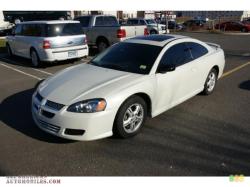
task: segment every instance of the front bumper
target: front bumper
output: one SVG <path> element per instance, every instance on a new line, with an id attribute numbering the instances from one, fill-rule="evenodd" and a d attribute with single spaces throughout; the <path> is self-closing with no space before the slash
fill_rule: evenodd
<path id="1" fill-rule="evenodd" d="M 69 112 L 66 110 L 68 106 L 64 106 L 61 110 L 57 111 L 45 105 L 47 101 L 45 97 L 41 100 L 43 101 L 39 101 L 36 96 L 36 91 L 32 97 L 32 116 L 37 126 L 41 129 L 51 134 L 64 138 L 74 140 L 94 140 L 112 136 L 112 131 L 115 114 L 112 110 L 99 112 L 95 113 L 77 113 Z M 80 135 L 76 135 L 68 134 L 69 130 L 72 131 L 84 132 Z M 48 113 L 53 114 L 53 117 L 44 115 L 44 110 Z"/>

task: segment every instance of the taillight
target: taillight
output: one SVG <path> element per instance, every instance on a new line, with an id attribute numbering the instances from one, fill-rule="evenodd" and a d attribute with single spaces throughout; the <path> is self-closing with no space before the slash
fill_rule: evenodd
<path id="1" fill-rule="evenodd" d="M 44 40 L 43 43 L 43 49 L 47 49 L 51 48 L 51 46 L 50 41 Z"/>
<path id="2" fill-rule="evenodd" d="M 125 38 L 126 36 L 126 30 L 124 29 L 118 29 L 117 32 L 117 38 Z"/>
<path id="3" fill-rule="evenodd" d="M 145 28 L 144 31 L 144 35 L 149 35 L 149 32 L 147 28 Z"/>
<path id="4" fill-rule="evenodd" d="M 84 45 L 87 44 L 87 37 L 85 37 L 84 40 Z"/>

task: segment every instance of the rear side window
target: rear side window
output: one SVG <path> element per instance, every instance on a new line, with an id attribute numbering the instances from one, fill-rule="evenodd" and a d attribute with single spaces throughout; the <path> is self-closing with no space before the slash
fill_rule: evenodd
<path id="1" fill-rule="evenodd" d="M 171 47 L 166 51 L 161 60 L 160 65 L 171 64 L 175 64 L 176 67 L 184 64 L 187 63 L 192 60 L 192 57 L 190 51 L 186 45 L 184 44 L 186 43 L 179 43 L 181 44 L 177 44 Z"/>
<path id="2" fill-rule="evenodd" d="M 22 35 L 27 36 L 39 37 L 43 36 L 44 26 L 45 25 L 39 24 L 24 24 L 22 27 Z"/>
<path id="3" fill-rule="evenodd" d="M 80 21 L 80 22 L 83 28 L 84 27 L 88 27 L 90 22 L 90 17 L 86 16 L 87 17 L 81 17 L 74 19 L 79 21 Z"/>
<path id="4" fill-rule="evenodd" d="M 46 36 L 48 37 L 61 36 L 80 35 L 83 34 L 83 31 L 80 23 L 67 23 L 63 24 L 47 24 L 46 32 Z"/>
<path id="5" fill-rule="evenodd" d="M 104 21 L 102 16 L 98 17 L 96 17 L 95 24 L 95 26 L 104 26 Z"/>
<path id="6" fill-rule="evenodd" d="M 115 17 L 109 16 L 98 16 L 100 17 L 96 17 L 95 26 L 117 26 L 118 24 L 118 22 Z"/>
<path id="7" fill-rule="evenodd" d="M 196 59 L 208 53 L 207 47 L 206 49 L 204 46 L 203 46 L 197 43 L 191 42 L 187 42 L 186 44 L 189 49 L 190 49 L 193 59 Z"/>
<path id="8" fill-rule="evenodd" d="M 117 26 L 118 24 L 118 22 L 116 18 L 111 16 L 107 16 L 105 17 L 104 18 L 104 22 L 105 26 Z"/>
<path id="9" fill-rule="evenodd" d="M 144 20 L 139 20 L 139 24 L 142 25 L 146 25 Z"/>

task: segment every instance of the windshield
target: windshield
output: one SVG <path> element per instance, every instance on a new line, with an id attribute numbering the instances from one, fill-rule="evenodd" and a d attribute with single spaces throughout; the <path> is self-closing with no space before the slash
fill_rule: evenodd
<path id="1" fill-rule="evenodd" d="M 147 24 L 157 24 L 155 20 L 151 19 L 147 19 L 149 20 L 146 20 Z"/>
<path id="2" fill-rule="evenodd" d="M 121 42 L 121 43 L 116 44 L 109 48 L 105 51 L 93 59 L 90 63 L 94 65 L 106 68 L 129 72 L 133 73 L 144 74 L 149 74 L 150 71 L 152 67 L 162 48 L 162 47 L 151 45 L 132 43 Z"/>

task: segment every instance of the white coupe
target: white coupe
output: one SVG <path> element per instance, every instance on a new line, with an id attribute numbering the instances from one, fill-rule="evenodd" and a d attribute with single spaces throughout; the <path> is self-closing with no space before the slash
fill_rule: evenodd
<path id="1" fill-rule="evenodd" d="M 116 135 L 123 138 L 134 136 L 140 131 L 147 117 L 154 117 L 192 97 L 201 92 L 207 95 L 212 93 L 215 87 L 217 80 L 222 75 L 225 63 L 224 51 L 218 45 L 210 43 L 205 43 L 198 40 L 183 36 L 173 35 L 151 35 L 149 36 L 141 36 L 129 39 L 112 46 L 94 58 L 87 64 L 82 64 L 70 67 L 63 70 L 43 81 L 38 87 L 32 97 L 32 115 L 35 122 L 42 130 L 57 136 L 69 139 L 78 140 L 93 140 Z"/>

